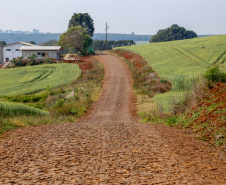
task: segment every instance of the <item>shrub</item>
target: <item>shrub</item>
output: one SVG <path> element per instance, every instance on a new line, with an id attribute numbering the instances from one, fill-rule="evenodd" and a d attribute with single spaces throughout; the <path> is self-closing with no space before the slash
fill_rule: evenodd
<path id="1" fill-rule="evenodd" d="M 220 71 L 219 67 L 218 66 L 214 66 L 212 67 L 208 70 L 206 72 L 204 75 L 206 79 L 210 82 L 226 82 L 226 73 Z"/>
<path id="2" fill-rule="evenodd" d="M 54 106 L 57 107 L 62 107 L 64 103 L 64 99 L 60 99 L 58 100 L 57 100 Z"/>
<path id="3" fill-rule="evenodd" d="M 169 117 L 167 120 L 167 125 L 170 126 L 174 126 L 178 124 L 179 120 L 179 118 L 175 117 Z"/>
<path id="4" fill-rule="evenodd" d="M 26 65 L 25 61 L 24 63 L 22 59 L 24 58 L 23 57 L 19 57 L 10 61 L 14 64 L 15 67 L 19 67 L 24 66 Z"/>
<path id="5" fill-rule="evenodd" d="M 78 94 L 74 94 L 73 98 L 77 103 L 80 99 L 80 98 Z"/>
<path id="6" fill-rule="evenodd" d="M 38 56 L 34 54 L 31 55 L 27 57 L 29 59 L 27 63 L 27 65 L 31 66 L 35 65 L 39 65 L 40 64 L 35 58 Z"/>
<path id="7" fill-rule="evenodd" d="M 55 63 L 53 61 L 48 58 L 47 57 L 44 61 L 45 64 L 50 64 Z"/>

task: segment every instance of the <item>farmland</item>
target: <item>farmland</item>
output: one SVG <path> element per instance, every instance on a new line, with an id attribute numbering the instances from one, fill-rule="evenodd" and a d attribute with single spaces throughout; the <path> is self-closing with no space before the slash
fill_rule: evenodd
<path id="1" fill-rule="evenodd" d="M 0 116 L 3 117 L 19 116 L 22 115 L 49 115 L 49 112 L 38 109 L 24 105 L 24 104 L 17 103 L 5 102 L 0 102 Z"/>
<path id="2" fill-rule="evenodd" d="M 217 64 L 224 72 L 226 69 L 226 35 L 218 35 L 220 36 L 215 36 L 185 40 L 160 43 L 147 44 L 143 45 L 124 47 L 119 49 L 128 50 L 141 55 L 145 58 L 150 66 L 157 72 L 161 79 L 171 81 L 173 85 L 171 92 L 160 94 L 155 96 L 155 101 L 165 112 L 169 111 L 172 99 L 175 98 L 179 99 L 183 99 L 183 95 L 185 91 L 190 88 L 194 81 L 198 79 L 200 75 L 204 73 L 211 65 Z"/>
<path id="3" fill-rule="evenodd" d="M 33 66 L 21 68 L 18 68 L 3 70 L 0 71 L 0 79 L 5 79 L 0 81 L 0 96 L 7 95 L 31 94 L 39 92 L 47 89 L 47 87 L 52 88 L 57 88 L 68 84 L 72 82 L 80 76 L 81 72 L 78 65 L 72 64 L 46 64 L 48 65 Z"/>
<path id="4" fill-rule="evenodd" d="M 81 62 L 77 64 L 73 63 L 48 64 L 0 70 L 0 76 L 2 80 L 0 84 L 0 135 L 10 130 L 20 127 L 45 124 L 53 124 L 65 122 L 74 122 L 80 117 L 84 115 L 90 105 L 97 100 L 101 92 L 102 82 L 104 71 L 102 64 L 99 63 L 96 57 L 92 56 L 85 57 L 81 57 Z"/>

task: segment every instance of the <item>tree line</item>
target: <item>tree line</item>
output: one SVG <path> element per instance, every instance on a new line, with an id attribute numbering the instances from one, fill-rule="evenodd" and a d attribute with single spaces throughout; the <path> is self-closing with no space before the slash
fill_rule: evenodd
<path id="1" fill-rule="evenodd" d="M 110 50 L 114 48 L 114 47 L 118 47 L 127 46 L 136 45 L 136 43 L 132 40 L 123 40 L 115 41 L 111 40 L 107 41 L 107 43 L 106 45 L 106 41 L 98 40 L 94 40 L 92 46 L 94 49 L 95 50 Z"/>
<path id="2" fill-rule="evenodd" d="M 108 33 L 108 39 L 111 40 L 117 41 L 120 40 L 127 40 L 142 41 L 146 41 L 150 40 L 151 36 L 152 35 L 138 35 L 131 33 L 133 34 L 120 34 L 112 33 Z M 92 40 L 105 40 L 106 36 L 106 34 L 104 33 L 95 33 L 92 38 L 94 39 Z"/>

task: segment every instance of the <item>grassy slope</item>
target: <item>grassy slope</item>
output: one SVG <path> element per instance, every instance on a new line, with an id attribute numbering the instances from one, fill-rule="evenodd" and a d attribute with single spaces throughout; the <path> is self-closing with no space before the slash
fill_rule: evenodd
<path id="1" fill-rule="evenodd" d="M 48 65 L 43 65 L 27 67 L 10 69 L 0 71 L 0 80 L 1 78 L 0 85 L 0 95 L 9 95 L 26 94 L 30 94 L 41 91 L 46 90 L 47 86 L 49 86 L 52 88 L 56 88 L 61 86 L 66 85 L 72 82 L 80 76 L 81 72 L 81 71 L 78 66 L 79 65 L 71 64 L 46 64 Z"/>
<path id="2" fill-rule="evenodd" d="M 218 36 L 214 36 L 201 38 L 190 39 L 188 40 L 165 42 L 161 43 L 156 43 L 134 46 L 124 47 L 119 49 L 128 50 L 139 54 L 143 56 L 148 62 L 151 66 L 159 75 L 162 79 L 166 79 L 171 81 L 173 85 L 172 91 L 164 94 L 160 94 L 155 97 L 155 102 L 166 112 L 170 110 L 171 99 L 175 97 L 180 99 L 183 98 L 183 93 L 193 82 L 200 74 L 204 73 L 209 66 L 215 64 L 219 64 L 222 69 L 226 72 L 226 35 L 222 35 Z"/>

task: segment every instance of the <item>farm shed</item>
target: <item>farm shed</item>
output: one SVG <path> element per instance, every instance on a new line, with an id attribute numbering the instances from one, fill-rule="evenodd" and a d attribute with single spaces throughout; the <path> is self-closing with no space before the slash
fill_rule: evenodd
<path id="1" fill-rule="evenodd" d="M 23 46 L 28 46 L 32 47 L 36 45 L 34 45 L 29 43 L 23 42 L 16 42 L 18 43 L 14 43 L 2 46 L 3 48 L 3 57 L 2 55 L 3 61 L 4 63 L 9 61 L 15 58 L 21 57 L 22 55 L 22 53 L 19 49 Z"/>
<path id="2" fill-rule="evenodd" d="M 24 59 L 27 59 L 27 57 L 32 55 L 33 54 L 37 55 L 37 57 L 38 59 L 47 58 L 53 59 L 60 60 L 61 50 L 62 52 L 62 47 L 60 46 L 23 46 L 19 49 L 22 51 L 22 57 L 23 55 Z"/>

